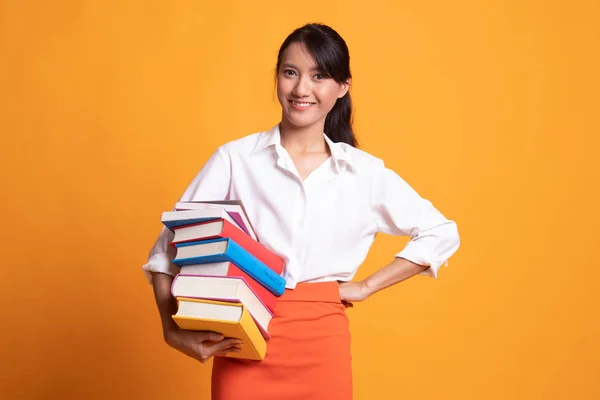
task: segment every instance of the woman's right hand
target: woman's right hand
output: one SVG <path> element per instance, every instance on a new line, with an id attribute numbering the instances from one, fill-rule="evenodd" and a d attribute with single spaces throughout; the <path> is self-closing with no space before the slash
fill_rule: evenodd
<path id="1" fill-rule="evenodd" d="M 226 353 L 239 352 L 243 341 L 236 338 L 224 338 L 221 334 L 209 331 L 197 331 L 185 330 L 177 328 L 167 330 L 164 336 L 167 344 L 177 350 L 203 363 L 207 362 L 212 356 L 223 355 Z"/>
<path id="2" fill-rule="evenodd" d="M 171 288 L 174 277 L 165 273 L 152 272 L 152 280 L 153 288 L 162 323 L 164 339 L 168 345 L 181 352 L 203 363 L 204 363 L 214 356 L 232 352 L 239 352 L 242 342 L 234 338 L 225 338 L 221 335 L 217 333 L 208 331 L 194 331 L 181 329 L 174 321 L 171 316 L 177 312 L 177 304 L 176 300 L 171 293 Z"/>

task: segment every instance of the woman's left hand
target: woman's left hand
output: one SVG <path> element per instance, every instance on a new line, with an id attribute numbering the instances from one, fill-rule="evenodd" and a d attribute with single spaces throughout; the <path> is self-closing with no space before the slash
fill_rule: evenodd
<path id="1" fill-rule="evenodd" d="M 363 282 L 340 282 L 339 287 L 339 293 L 343 304 L 347 307 L 353 307 L 353 302 L 357 302 L 365 300 L 369 295 L 366 286 Z"/>

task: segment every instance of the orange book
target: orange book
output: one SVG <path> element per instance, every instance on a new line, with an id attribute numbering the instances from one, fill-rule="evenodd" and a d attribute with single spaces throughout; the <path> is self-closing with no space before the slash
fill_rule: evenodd
<path id="1" fill-rule="evenodd" d="M 263 360 L 266 353 L 266 342 L 246 307 L 240 303 L 232 303 L 194 298 L 177 297 L 178 311 L 172 317 L 181 329 L 192 330 L 214 331 L 228 337 L 238 338 L 243 342 L 240 352 L 225 353 L 225 357 L 240 358 L 255 360 Z"/>

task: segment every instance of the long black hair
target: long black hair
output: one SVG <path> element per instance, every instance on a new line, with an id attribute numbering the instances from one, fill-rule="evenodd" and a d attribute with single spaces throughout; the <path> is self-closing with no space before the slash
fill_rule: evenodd
<path id="1" fill-rule="evenodd" d="M 310 23 L 294 30 L 285 40 L 280 47 L 277 59 L 276 75 L 279 71 L 283 54 L 289 45 L 293 43 L 302 43 L 315 59 L 320 70 L 327 76 L 339 83 L 344 83 L 351 79 L 349 50 L 343 38 L 332 28 L 324 24 Z M 324 131 L 333 142 L 343 142 L 357 148 L 358 143 L 352 125 L 352 103 L 349 90 L 345 95 L 337 100 L 333 108 L 328 114 L 325 121 Z"/>

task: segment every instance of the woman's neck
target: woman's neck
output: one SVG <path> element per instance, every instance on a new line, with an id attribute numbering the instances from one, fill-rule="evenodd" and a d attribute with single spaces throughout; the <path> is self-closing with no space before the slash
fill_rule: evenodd
<path id="1" fill-rule="evenodd" d="M 281 145 L 289 152 L 297 153 L 314 152 L 327 152 L 328 148 L 323 135 L 324 123 L 317 123 L 307 127 L 301 127 L 301 128 L 293 126 L 283 119 L 280 125 L 280 131 Z"/>

